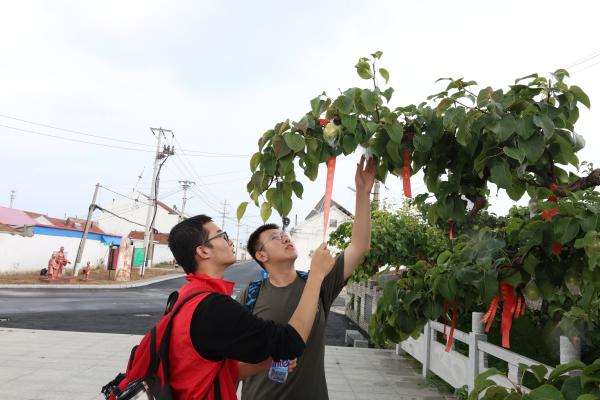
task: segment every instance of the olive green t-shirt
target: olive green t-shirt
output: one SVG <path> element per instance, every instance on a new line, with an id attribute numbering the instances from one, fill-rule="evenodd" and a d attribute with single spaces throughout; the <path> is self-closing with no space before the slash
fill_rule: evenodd
<path id="1" fill-rule="evenodd" d="M 267 376 L 268 370 L 243 380 L 242 400 L 296 399 L 327 400 L 328 396 L 324 365 L 325 329 L 330 307 L 344 286 L 344 253 L 336 258 L 334 267 L 324 280 L 322 284 L 316 318 L 306 345 L 305 351 L 298 359 L 296 368 L 287 378 L 286 382 L 282 384 L 270 380 Z M 271 284 L 268 279 L 263 282 L 253 311 L 255 315 L 265 320 L 269 320 L 284 324 L 288 322 L 297 307 L 306 282 L 298 276 L 295 281 L 285 287 L 276 287 Z M 240 303 L 245 304 L 247 289 L 237 298 Z"/>

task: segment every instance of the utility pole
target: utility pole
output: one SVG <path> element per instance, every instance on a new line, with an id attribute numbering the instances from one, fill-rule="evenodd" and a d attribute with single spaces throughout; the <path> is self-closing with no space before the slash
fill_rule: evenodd
<path id="1" fill-rule="evenodd" d="M 183 191 L 182 205 L 179 217 L 179 221 L 181 221 L 184 219 L 184 215 L 186 203 L 188 199 L 186 195 L 188 190 L 191 186 L 195 185 L 195 182 L 186 180 L 182 180 L 184 181 L 179 181 L 182 187 Z"/>
<path id="2" fill-rule="evenodd" d="M 161 139 L 165 132 L 173 133 L 171 131 L 161 128 L 150 128 L 151 132 L 157 137 L 157 143 L 152 181 L 151 185 L 150 204 L 148 209 L 144 235 L 144 263 L 140 269 L 140 275 L 143 276 L 146 268 L 152 265 L 153 234 L 155 221 L 154 220 L 157 206 L 158 186 L 158 179 L 161 166 L 161 160 L 164 158 L 174 154 L 174 149 L 170 146 L 163 146 L 163 150 L 161 152 Z"/>
<path id="3" fill-rule="evenodd" d="M 74 262 L 73 269 L 73 276 L 77 276 L 78 268 L 79 264 L 80 264 L 86 241 L 91 225 L 91 221 L 92 215 L 96 207 L 96 203 L 97 197 L 99 190 L 101 184 L 97 183 L 94 192 L 92 201 L 89 207 L 88 214 L 85 226 L 79 246 L 76 258 Z"/>
<path id="4" fill-rule="evenodd" d="M 11 190 L 10 203 L 9 208 L 13 208 L 13 204 L 16 197 L 16 192 L 15 190 Z"/>
<path id="5" fill-rule="evenodd" d="M 379 209 L 379 202 L 380 186 L 380 182 L 376 180 L 374 187 L 374 190 L 373 201 L 375 209 Z"/>
<path id="6" fill-rule="evenodd" d="M 226 210 L 227 204 L 227 200 L 224 201 L 224 206 L 222 214 L 222 220 L 221 229 L 224 230 L 225 224 Z"/>

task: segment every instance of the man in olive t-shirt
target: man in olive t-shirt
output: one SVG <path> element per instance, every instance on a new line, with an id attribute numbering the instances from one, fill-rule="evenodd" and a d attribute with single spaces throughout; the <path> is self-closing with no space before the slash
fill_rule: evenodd
<path id="1" fill-rule="evenodd" d="M 282 384 L 269 380 L 265 371 L 243 381 L 242 400 L 295 399 L 327 400 L 328 396 L 324 365 L 325 327 L 331 305 L 340 292 L 349 276 L 355 271 L 370 247 L 371 228 L 370 209 L 370 194 L 375 178 L 375 161 L 371 158 L 366 162 L 362 156 L 355 174 L 356 192 L 356 213 L 352 230 L 351 242 L 343 253 L 338 256 L 332 271 L 323 282 L 321 289 L 317 315 L 303 354 L 298 360 L 296 369 L 287 378 L 286 382 Z M 304 279 L 297 274 L 294 265 L 298 252 L 287 234 L 274 224 L 261 225 L 248 239 L 248 252 L 270 275 L 261 284 L 252 313 L 265 320 L 287 321 L 298 303 L 305 284 Z M 246 304 L 247 289 L 237 298 L 242 304 Z"/>

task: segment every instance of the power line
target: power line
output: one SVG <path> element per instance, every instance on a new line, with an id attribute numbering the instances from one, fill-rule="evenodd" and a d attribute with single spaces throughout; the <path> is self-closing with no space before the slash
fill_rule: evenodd
<path id="1" fill-rule="evenodd" d="M 99 211 L 105 212 L 111 214 L 116 217 L 124 220 L 131 223 L 141 226 L 145 226 L 146 225 L 142 224 L 132 221 L 128 219 L 101 207 L 97 205 L 95 205 L 95 208 L 101 210 Z"/>
<path id="2" fill-rule="evenodd" d="M 600 64 L 600 61 L 596 61 L 598 62 L 593 63 L 573 72 L 573 74 L 578 73 L 579 73 L 588 69 L 599 64 Z"/>
<path id="3" fill-rule="evenodd" d="M 100 187 L 108 191 L 117 195 L 133 201 L 135 202 L 139 202 L 146 205 L 150 205 L 151 204 L 138 200 L 140 199 L 135 199 L 123 194 L 106 187 L 102 185 L 100 185 Z"/>
<path id="4" fill-rule="evenodd" d="M 154 146 L 149 144 L 100 135 L 92 134 L 76 130 L 57 127 L 52 125 L 35 122 L 15 117 L 9 116 L 4 114 L 0 114 L 0 117 L 17 121 L 33 125 L 61 131 L 84 136 L 130 144 L 152 148 Z M 191 153 L 188 155 L 196 157 L 198 156 L 215 157 L 251 157 L 246 154 L 208 152 L 199 150 L 186 149 L 186 152 Z M 61 136 L 38 132 L 4 125 L 0 125 L 7 128 L 29 133 L 41 135 L 55 138 L 77 142 L 98 145 L 111 146 L 109 145 L 63 137 Z M 153 152 L 152 150 L 148 150 L 122 147 L 114 147 L 125 149 L 138 151 Z"/>
<path id="5" fill-rule="evenodd" d="M 152 153 L 154 150 L 147 150 L 139 149 L 128 147 L 106 144 L 76 139 L 50 134 L 24 129 L 14 127 L 6 125 L 0 124 L 0 127 L 2 127 L 25 133 L 28 133 L 57 139 L 74 142 L 88 144 L 105 147 L 118 149 L 125 150 L 143 152 L 148 152 Z"/>
<path id="6" fill-rule="evenodd" d="M 600 56 L 600 51 L 598 51 L 590 55 L 586 56 L 572 64 L 567 67 L 566 69 L 569 69 L 584 63 L 599 56 Z"/>

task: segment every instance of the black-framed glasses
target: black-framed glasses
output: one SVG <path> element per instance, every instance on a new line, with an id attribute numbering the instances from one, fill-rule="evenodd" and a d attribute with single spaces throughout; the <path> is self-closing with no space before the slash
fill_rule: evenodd
<path id="1" fill-rule="evenodd" d="M 202 246 L 206 244 L 212 240 L 215 239 L 222 237 L 223 237 L 226 242 L 229 242 L 230 240 L 228 235 L 227 232 L 223 231 L 201 243 L 196 246 Z"/>
<path id="2" fill-rule="evenodd" d="M 282 242 L 286 239 L 290 240 L 291 239 L 289 235 L 286 232 L 282 231 L 278 231 L 278 232 L 271 236 L 266 242 L 261 244 L 257 251 L 262 251 L 264 248 L 267 242 L 274 240 L 278 240 Z"/>

